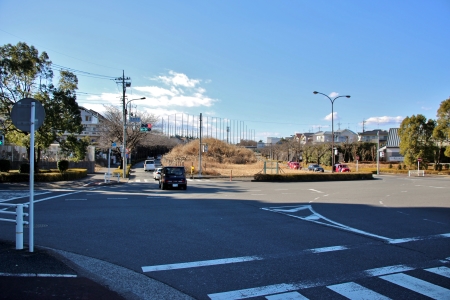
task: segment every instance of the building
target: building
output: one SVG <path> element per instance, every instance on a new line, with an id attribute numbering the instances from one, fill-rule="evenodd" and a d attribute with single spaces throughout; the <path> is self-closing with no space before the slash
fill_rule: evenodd
<path id="1" fill-rule="evenodd" d="M 385 147 L 380 148 L 380 156 L 385 158 L 386 161 L 391 162 L 402 162 L 405 158 L 400 154 L 400 150 L 399 146 L 400 142 L 400 139 L 398 135 L 398 129 L 400 128 L 391 128 L 388 133 L 387 142 Z"/>
<path id="2" fill-rule="evenodd" d="M 358 141 L 362 142 L 366 142 L 377 143 L 378 141 L 378 132 L 379 134 L 380 144 L 384 145 L 387 141 L 389 135 L 388 131 L 379 129 L 374 129 L 376 130 L 366 131 L 358 133 Z"/>

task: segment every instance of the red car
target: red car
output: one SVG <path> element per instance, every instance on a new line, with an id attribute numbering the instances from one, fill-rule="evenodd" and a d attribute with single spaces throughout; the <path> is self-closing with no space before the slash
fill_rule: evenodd
<path id="1" fill-rule="evenodd" d="M 299 162 L 295 162 L 291 161 L 289 162 L 288 163 L 288 167 L 291 169 L 297 169 L 295 170 L 301 169 Z"/>
<path id="2" fill-rule="evenodd" d="M 335 167 L 335 171 L 338 172 L 350 172 L 350 170 L 348 166 L 344 164 L 336 164 Z"/>

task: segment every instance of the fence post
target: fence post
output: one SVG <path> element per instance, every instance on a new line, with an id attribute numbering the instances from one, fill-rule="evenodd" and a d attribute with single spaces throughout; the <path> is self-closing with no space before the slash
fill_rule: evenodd
<path id="1" fill-rule="evenodd" d="M 16 209 L 16 250 L 22 250 L 23 248 L 23 204 L 17 204 Z"/>

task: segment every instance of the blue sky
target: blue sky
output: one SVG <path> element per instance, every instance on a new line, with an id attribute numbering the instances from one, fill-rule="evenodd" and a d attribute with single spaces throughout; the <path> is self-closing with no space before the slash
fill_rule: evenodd
<path id="1" fill-rule="evenodd" d="M 286 137 L 298 132 L 312 132 L 331 129 L 331 103 L 325 96 L 312 94 L 315 90 L 328 95 L 351 95 L 351 99 L 339 98 L 334 104 L 334 127 L 361 132 L 364 126 L 365 130 L 397 128 L 404 117 L 419 114 L 435 119 L 440 102 L 450 97 L 450 0 L 360 1 L 356 0 L 324 1 L 285 0 L 207 1 L 120 1 L 0 0 L 0 44 L 24 42 L 48 53 L 54 64 L 88 73 L 114 77 L 131 76 L 132 87 L 127 90 L 128 99 L 147 97 L 145 101 L 132 101 L 138 109 L 173 121 L 175 113 L 179 121 L 183 112 L 185 120 L 201 114 L 211 123 L 229 121 L 236 133 L 236 125 L 241 124 L 241 136 L 265 141 L 267 137 Z M 77 73 L 79 80 L 78 104 L 102 112 L 104 103 L 121 106 L 121 91 L 114 80 L 96 78 Z"/>

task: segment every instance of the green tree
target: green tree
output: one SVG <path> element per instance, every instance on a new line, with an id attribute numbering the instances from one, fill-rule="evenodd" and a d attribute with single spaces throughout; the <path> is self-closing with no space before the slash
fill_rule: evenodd
<path id="1" fill-rule="evenodd" d="M 86 150 L 89 145 L 89 140 L 91 139 L 87 136 L 83 137 L 82 139 L 78 139 L 75 135 L 69 135 L 66 140 L 62 141 L 61 141 L 60 145 L 61 149 L 61 153 L 68 158 L 68 160 L 74 161 L 77 162 L 84 159 L 86 155 Z"/>
<path id="2" fill-rule="evenodd" d="M 440 163 L 440 154 L 444 151 L 444 156 L 450 157 L 450 145 L 448 144 L 450 137 L 450 97 L 449 99 L 442 101 L 439 108 L 437 112 L 437 124 L 433 132 L 433 137 L 436 141 L 437 145 L 439 149 L 438 159 L 437 163 Z"/>
<path id="3" fill-rule="evenodd" d="M 12 123 L 10 116 L 12 108 L 16 102 L 24 98 L 33 98 L 41 102 L 47 114 L 44 123 L 35 133 L 36 165 L 39 161 L 40 150 L 48 148 L 54 141 L 60 141 L 61 137 L 65 132 L 72 133 L 81 133 L 82 129 L 79 107 L 76 101 L 76 91 L 78 81 L 75 75 L 67 71 L 61 71 L 57 88 L 52 84 L 53 74 L 49 57 L 45 52 L 39 53 L 37 49 L 24 43 L 19 43 L 15 45 L 8 44 L 0 47 L 0 115 L 3 119 L 1 124 L 8 140 L 17 145 L 26 147 L 30 149 L 30 136 L 17 129 Z"/>
<path id="4" fill-rule="evenodd" d="M 427 121 L 424 115 L 419 114 L 416 116 L 406 117 L 401 124 L 398 132 L 400 140 L 400 152 L 404 157 L 404 163 L 410 166 L 414 165 L 419 157 L 421 158 L 425 164 L 434 160 L 434 152 L 436 149 L 432 135 L 433 131 L 436 126 L 436 122 L 430 119 Z"/>

